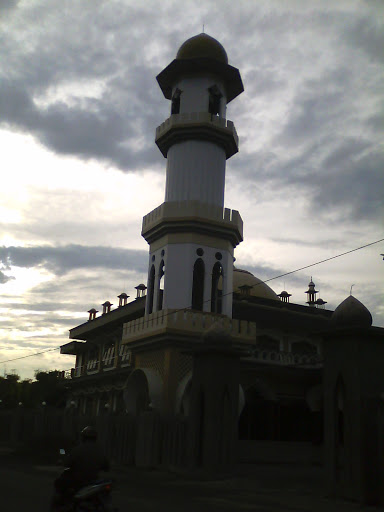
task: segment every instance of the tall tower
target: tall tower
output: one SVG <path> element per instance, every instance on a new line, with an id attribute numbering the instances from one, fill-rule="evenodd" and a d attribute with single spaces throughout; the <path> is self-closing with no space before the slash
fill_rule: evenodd
<path id="1" fill-rule="evenodd" d="M 233 250 L 242 240 L 242 220 L 238 212 L 224 208 L 224 197 L 226 160 L 238 151 L 238 137 L 233 123 L 226 119 L 226 105 L 244 90 L 239 71 L 228 64 L 228 58 L 222 44 L 206 34 L 200 34 L 189 39 L 180 47 L 175 59 L 158 75 L 157 79 L 165 98 L 171 101 L 170 116 L 156 129 L 156 144 L 167 161 L 166 176 L 165 202 L 143 218 L 142 235 L 150 245 L 147 290 L 146 315 L 165 309 L 191 308 L 195 310 L 232 315 L 232 294 Z"/>

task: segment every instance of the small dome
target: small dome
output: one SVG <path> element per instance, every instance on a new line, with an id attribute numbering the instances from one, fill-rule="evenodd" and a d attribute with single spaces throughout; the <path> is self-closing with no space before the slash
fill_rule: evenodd
<path id="1" fill-rule="evenodd" d="M 250 286 L 249 295 L 254 297 L 258 297 L 275 300 L 279 300 L 277 294 L 266 284 L 256 277 L 251 273 L 245 270 L 241 269 L 234 268 L 233 275 L 233 293 L 241 293 L 240 288 L 244 286 Z"/>
<path id="2" fill-rule="evenodd" d="M 336 327 L 370 327 L 372 324 L 372 317 L 369 311 L 361 302 L 351 295 L 342 302 L 338 306 L 333 313 L 331 319 L 331 323 Z"/>
<path id="3" fill-rule="evenodd" d="M 182 44 L 177 53 L 176 59 L 181 60 L 185 59 L 208 58 L 228 64 L 228 59 L 227 54 L 223 46 L 215 39 L 204 33 L 202 33 L 189 39 Z"/>

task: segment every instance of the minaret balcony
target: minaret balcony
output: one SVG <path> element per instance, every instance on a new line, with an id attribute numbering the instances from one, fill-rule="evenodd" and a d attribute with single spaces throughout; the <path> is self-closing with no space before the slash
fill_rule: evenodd
<path id="1" fill-rule="evenodd" d="M 124 324 L 123 328 L 122 345 L 128 344 L 132 348 L 144 338 L 147 345 L 164 341 L 164 337 L 168 339 L 172 338 L 180 342 L 201 343 L 201 335 L 214 324 L 219 323 L 231 336 L 235 344 L 255 344 L 256 340 L 256 323 L 245 320 L 231 319 L 223 315 L 186 309 L 182 310 L 166 309 L 151 314 Z"/>
<path id="2" fill-rule="evenodd" d="M 235 248 L 243 239 L 243 221 L 238 211 L 220 207 L 216 205 L 204 203 L 196 200 L 182 201 L 165 202 L 144 217 L 142 227 L 142 235 L 149 244 L 165 235 L 169 235 L 172 233 L 197 233 L 204 234 L 215 237 L 219 237 L 228 240 Z"/>
<path id="3" fill-rule="evenodd" d="M 173 114 L 156 129 L 156 143 L 164 157 L 167 157 L 168 150 L 173 144 L 188 140 L 202 140 L 212 142 L 219 145 L 225 149 L 227 159 L 234 155 L 238 150 L 239 139 L 233 122 L 224 118 L 205 112 L 194 112 L 190 113 Z"/>

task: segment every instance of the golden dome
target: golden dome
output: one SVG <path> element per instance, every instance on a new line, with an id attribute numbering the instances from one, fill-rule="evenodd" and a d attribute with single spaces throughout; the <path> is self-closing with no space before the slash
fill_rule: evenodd
<path id="1" fill-rule="evenodd" d="M 249 295 L 255 297 L 259 297 L 274 300 L 279 300 L 277 294 L 266 284 L 256 277 L 251 273 L 245 270 L 241 269 L 234 268 L 233 275 L 233 293 L 241 293 L 245 286 L 249 291 Z"/>
<path id="2" fill-rule="evenodd" d="M 228 59 L 227 54 L 223 46 L 215 39 L 204 33 L 202 33 L 189 39 L 182 44 L 177 53 L 176 58 L 178 60 L 202 58 L 209 58 L 223 63 L 228 65 Z"/>

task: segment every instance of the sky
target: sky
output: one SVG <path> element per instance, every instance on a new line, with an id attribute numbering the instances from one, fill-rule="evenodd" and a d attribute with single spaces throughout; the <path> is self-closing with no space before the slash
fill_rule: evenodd
<path id="1" fill-rule="evenodd" d="M 265 280 L 384 238 L 383 76 L 384 42 L 384 3 L 380 1 L 332 0 L 237 0 L 193 1 L 149 0 L 142 2 L 127 0 L 0 0 L 0 177 L 0 376 L 15 371 L 23 378 L 32 378 L 36 370 L 69 369 L 74 365 L 74 357 L 60 355 L 58 350 L 14 360 L 66 344 L 69 329 L 88 320 L 87 311 L 109 299 L 116 307 L 121 291 L 135 298 L 135 286 L 146 281 L 148 246 L 140 234 L 142 217 L 164 201 L 166 161 L 154 143 L 155 128 L 169 116 L 170 106 L 157 84 L 155 76 L 173 60 L 182 42 L 204 30 L 224 44 L 230 64 L 240 69 L 245 91 L 228 105 L 227 115 L 235 124 L 240 140 L 240 152 L 227 161 L 225 205 L 240 212 L 244 222 L 244 241 L 236 250 L 236 267 L 246 269 Z M 328 309 L 333 309 L 352 292 L 371 311 L 374 325 L 384 327 L 383 266 L 384 241 L 331 261 L 267 282 L 278 294 L 285 288 L 295 303 L 304 304 L 311 275 Z"/>

